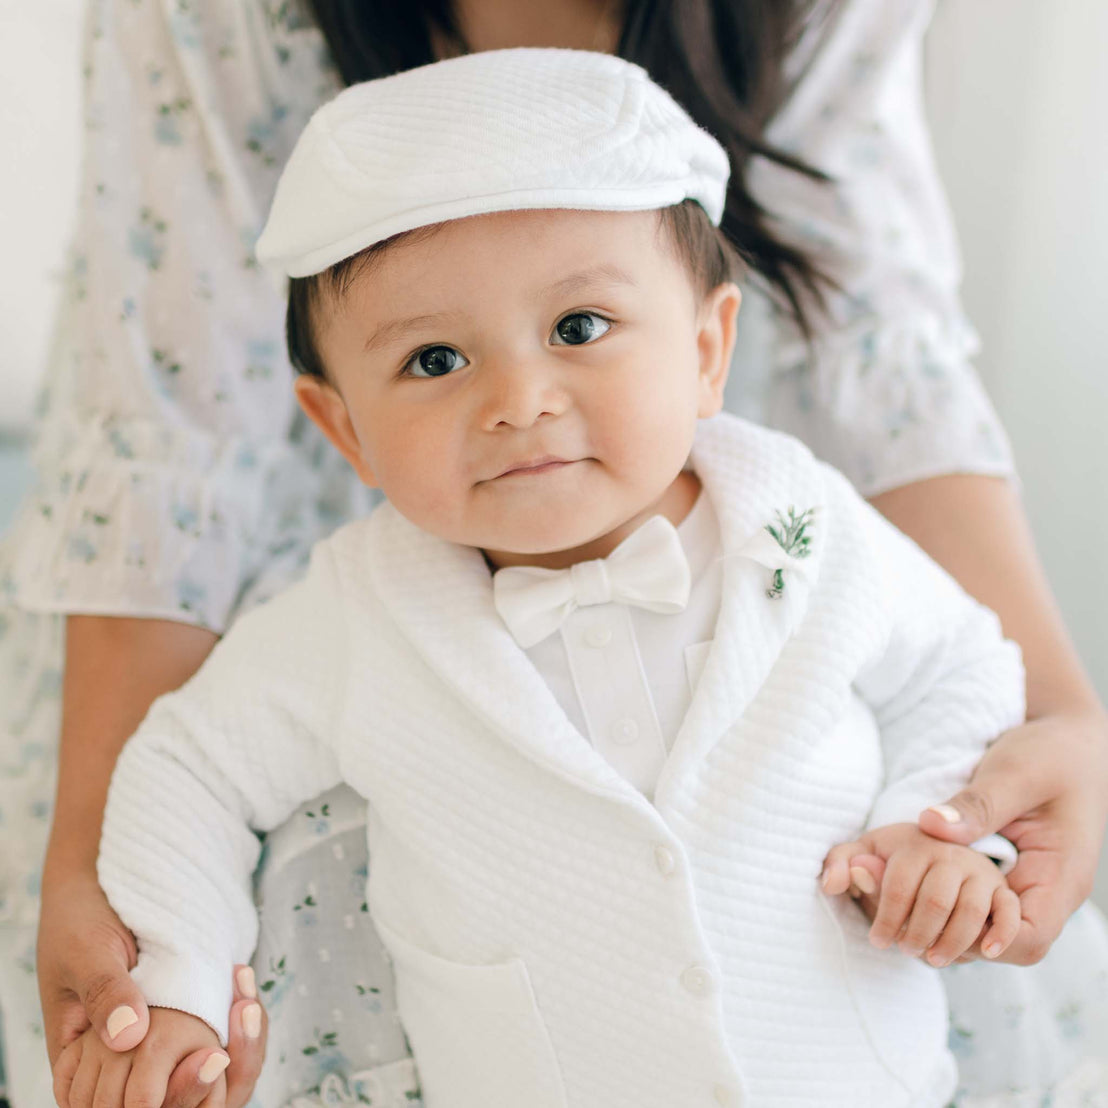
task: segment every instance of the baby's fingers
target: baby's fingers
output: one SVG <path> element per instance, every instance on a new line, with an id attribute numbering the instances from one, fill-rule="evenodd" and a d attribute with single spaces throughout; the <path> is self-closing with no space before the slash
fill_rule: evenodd
<path id="1" fill-rule="evenodd" d="M 129 1055 L 114 1055 L 105 1059 L 102 1065 L 93 1102 L 93 1108 L 120 1108 L 124 1103 L 124 1093 L 131 1067 L 131 1059 Z"/>
<path id="2" fill-rule="evenodd" d="M 100 1073 L 101 1065 L 100 1052 L 89 1048 L 90 1044 L 86 1043 L 70 1085 L 68 1096 L 68 1108 L 91 1108 Z"/>
<path id="3" fill-rule="evenodd" d="M 79 1037 L 66 1047 L 58 1057 L 53 1069 L 53 1091 L 57 1105 L 61 1108 L 68 1108 L 71 1086 L 81 1060 L 83 1047 L 83 1037 Z"/>
<path id="4" fill-rule="evenodd" d="M 953 866 L 935 864 L 928 870 L 921 883 L 908 921 L 898 945 L 901 951 L 911 957 L 917 957 L 934 944 L 943 933 L 960 899 L 960 895 L 965 877 L 962 870 Z M 977 927 L 985 918 L 983 914 Z"/>
<path id="5" fill-rule="evenodd" d="M 854 856 L 868 852 L 868 846 L 861 842 L 855 841 L 835 846 L 828 852 L 821 877 L 821 887 L 826 894 L 836 896 L 847 892 L 851 885 L 850 859 Z"/>
<path id="6" fill-rule="evenodd" d="M 916 895 L 928 867 L 927 858 L 915 857 L 910 853 L 902 853 L 893 856 L 888 862 L 881 886 L 878 904 L 869 935 L 871 943 L 880 949 L 887 949 L 894 941 L 909 917 L 916 900 Z"/>
<path id="7" fill-rule="evenodd" d="M 941 967 L 948 965 L 972 947 L 980 936 L 992 904 L 995 882 L 981 878 L 969 878 L 962 886 L 957 903 L 946 927 L 928 951 L 927 960 L 932 966 Z"/>
<path id="8" fill-rule="evenodd" d="M 1017 937 L 1020 929 L 1021 919 L 1020 901 L 1018 895 L 1006 884 L 1001 884 L 994 893 L 992 901 L 992 924 L 982 940 L 981 949 L 983 956 L 992 959 L 998 957 Z"/>

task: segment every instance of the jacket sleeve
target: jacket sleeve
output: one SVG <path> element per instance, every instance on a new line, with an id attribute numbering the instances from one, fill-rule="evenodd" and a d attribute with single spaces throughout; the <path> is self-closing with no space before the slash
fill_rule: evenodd
<path id="1" fill-rule="evenodd" d="M 748 169 L 749 186 L 782 237 L 803 249 L 838 286 L 828 292 L 828 312 L 811 311 L 812 341 L 808 344 L 788 314 L 771 309 L 765 326 L 759 327 L 759 307 L 767 308 L 755 281 L 749 321 L 769 349 L 761 395 L 761 421 L 800 437 L 818 455 L 845 473 L 865 496 L 941 474 L 964 473 L 1013 476 L 1014 466 L 1007 437 L 970 361 L 979 344 L 960 304 L 961 262 L 954 228 L 933 158 L 924 112 L 921 74 L 924 37 L 933 11 L 933 0 L 842 0 L 834 5 L 818 3 L 787 60 L 788 94 L 766 131 L 769 141 L 830 176 L 830 183 L 816 181 L 757 157 Z"/>
<path id="2" fill-rule="evenodd" d="M 233 962 L 249 962 L 258 935 L 251 880 L 261 850 L 256 832 L 276 828 L 302 802 L 336 785 L 340 779 L 335 743 L 346 678 L 344 622 L 329 555 L 317 547 L 307 579 L 239 619 L 198 672 L 183 688 L 159 699 L 120 757 L 110 785 L 98 863 L 99 879 L 114 909 L 136 937 L 139 954 L 133 976 L 150 1004 L 185 1010 L 205 1019 L 226 1042 Z"/>
<path id="3" fill-rule="evenodd" d="M 990 743 L 1003 732 L 1023 722 L 1025 710 L 1025 679 L 1019 646 L 1003 637 L 998 617 L 964 592 L 955 580 L 874 509 L 855 495 L 855 510 L 865 559 L 883 610 L 884 641 L 855 678 L 854 688 L 873 711 L 880 734 L 886 775 L 867 822 L 869 828 L 900 822 L 915 823 L 924 807 L 943 802 L 963 787 Z M 993 855 L 985 839 L 978 848 Z"/>
<path id="4" fill-rule="evenodd" d="M 84 153 L 76 231 L 39 418 L 35 485 L 4 552 L 0 589 L 27 609 L 168 618 L 223 629 L 248 584 L 276 558 L 300 556 L 336 519 L 319 506 L 349 493 L 340 463 L 298 417 L 283 340 L 284 292 L 254 263 L 253 248 L 282 164 L 310 110 L 338 87 L 317 29 L 295 14 L 300 5 L 135 3 L 131 0 L 91 0 L 86 9 Z"/>

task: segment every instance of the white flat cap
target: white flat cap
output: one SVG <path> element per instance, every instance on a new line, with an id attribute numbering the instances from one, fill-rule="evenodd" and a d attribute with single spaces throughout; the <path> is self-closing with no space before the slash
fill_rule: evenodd
<path id="1" fill-rule="evenodd" d="M 292 278 L 312 275 L 396 233 L 448 220 L 495 211 L 530 209 L 646 210 L 665 207 L 692 197 L 718 226 L 722 215 L 730 166 L 724 149 L 638 66 L 613 56 L 577 50 L 523 48 L 473 53 L 349 87 L 315 113 L 299 139 L 279 181 L 268 221 L 256 246 L 258 261 Z"/>

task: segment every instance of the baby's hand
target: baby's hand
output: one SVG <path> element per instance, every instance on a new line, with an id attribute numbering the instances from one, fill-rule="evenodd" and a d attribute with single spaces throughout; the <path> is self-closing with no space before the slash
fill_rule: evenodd
<path id="1" fill-rule="evenodd" d="M 884 950 L 896 940 L 902 952 L 917 957 L 925 952 L 928 963 L 939 968 L 952 963 L 981 939 L 981 952 L 988 958 L 997 958 L 1016 938 L 1020 923 L 1020 901 L 990 858 L 966 846 L 944 842 L 923 834 L 915 824 L 891 825 L 865 833 L 859 840 L 832 848 L 825 862 L 821 885 L 830 896 L 845 893 L 851 885 L 850 859 L 867 853 L 885 861 L 878 905 L 870 931 L 870 943 Z"/>
<path id="2" fill-rule="evenodd" d="M 165 1100 L 170 1077 L 181 1061 L 195 1054 L 189 1065 L 195 1065 L 200 1080 L 212 1087 L 200 1108 L 225 1108 L 226 1084 L 222 1074 L 229 1062 L 229 1056 L 220 1049 L 217 1035 L 205 1022 L 194 1016 L 174 1009 L 150 1007 L 150 1028 L 140 1044 L 131 1051 L 117 1052 L 105 1046 L 95 1028 L 89 1028 L 60 1054 L 54 1066 L 54 1094 L 58 1105 L 64 1108 L 129 1108 L 133 1106 L 160 1106 Z"/>

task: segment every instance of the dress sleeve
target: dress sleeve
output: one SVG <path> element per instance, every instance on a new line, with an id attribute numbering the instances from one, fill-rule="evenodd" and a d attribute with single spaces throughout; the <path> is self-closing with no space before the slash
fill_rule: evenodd
<path id="1" fill-rule="evenodd" d="M 338 87 L 319 33 L 295 4 L 94 0 L 88 5 L 86 34 L 85 143 L 77 228 L 40 415 L 36 457 L 37 485 L 22 509 L 0 573 L 0 592 L 28 609 L 170 618 L 222 629 L 248 586 L 273 559 L 302 552 L 343 514 L 350 485 L 317 438 L 298 419 L 283 339 L 284 292 L 253 260 L 253 249 L 284 159 L 313 108 Z"/>
<path id="2" fill-rule="evenodd" d="M 829 293 L 828 314 L 812 311 L 812 343 L 807 344 L 794 321 L 783 312 L 772 311 L 762 419 L 772 426 L 794 434 L 849 477 L 864 497 L 939 474 L 965 473 L 1013 476 L 1014 466 L 1007 437 L 970 361 L 979 344 L 959 302 L 960 260 L 954 228 L 932 154 L 924 114 L 922 80 L 923 42 L 934 0 L 840 0 L 836 5 L 817 4 L 787 59 L 788 96 L 766 130 L 769 142 L 831 176 L 830 183 L 818 182 L 758 157 L 751 162 L 748 184 L 784 239 L 802 248 L 838 286 Z"/>
<path id="3" fill-rule="evenodd" d="M 886 631 L 879 648 L 855 678 L 854 687 L 873 712 L 880 733 L 886 776 L 866 824 L 872 828 L 900 822 L 915 823 L 922 809 L 944 801 L 964 786 L 990 743 L 1005 731 L 1023 722 L 1025 710 L 1025 678 L 1019 645 L 1004 638 L 997 615 L 964 592 L 958 583 L 907 537 L 849 489 L 842 475 L 834 474 L 844 496 L 849 491 L 863 551 L 859 555 L 872 577 L 872 588 L 880 598 Z M 987 853 L 992 853 L 984 839 L 978 846 Z"/>
<path id="4" fill-rule="evenodd" d="M 159 699 L 120 756 L 109 788 L 98 861 L 98 878 L 112 906 L 137 939 L 138 961 L 132 975 L 149 1003 L 191 1012 L 208 1022 L 226 1043 L 233 963 L 249 961 L 258 935 L 251 879 L 261 849 L 253 830 L 268 831 L 284 822 L 298 805 L 340 783 L 337 739 L 347 675 L 345 624 L 330 556 L 318 547 L 306 578 L 236 621 L 198 672 L 184 687 Z"/>

